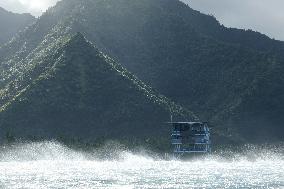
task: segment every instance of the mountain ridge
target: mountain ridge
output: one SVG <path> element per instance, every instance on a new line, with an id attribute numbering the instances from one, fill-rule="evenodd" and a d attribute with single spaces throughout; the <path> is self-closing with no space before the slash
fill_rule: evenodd
<path id="1" fill-rule="evenodd" d="M 2 107 L 0 114 L 0 121 L 2 137 L 7 132 L 12 133 L 16 137 L 24 137 L 33 136 L 41 138 L 51 137 L 54 138 L 61 136 L 80 138 L 91 141 L 101 137 L 108 139 L 129 138 L 135 137 L 144 139 L 153 137 L 159 133 L 160 137 L 167 137 L 167 128 L 161 120 L 166 121 L 170 115 L 180 116 L 186 118 L 197 119 L 193 114 L 172 102 L 165 97 L 154 92 L 153 90 L 108 57 L 95 49 L 91 43 L 87 42 L 82 34 L 78 33 L 65 39 L 57 50 L 52 52 L 47 57 L 54 60 L 51 64 L 47 66 L 32 81 L 11 100 Z"/>
<path id="2" fill-rule="evenodd" d="M 1 65 L 16 65 L 18 60 L 24 59 L 37 48 L 39 43 L 50 43 L 59 36 L 80 32 L 90 41 L 95 44 L 99 50 L 108 55 L 157 91 L 196 113 L 200 119 L 212 122 L 216 127 L 216 131 L 225 135 L 232 136 L 238 141 L 264 141 L 276 138 L 282 141 L 283 137 L 279 132 L 283 130 L 281 118 L 284 100 L 280 97 L 283 92 L 281 85 L 283 81 L 283 58 L 282 53 L 283 43 L 270 40 L 253 32 L 225 28 L 218 23 L 215 18 L 201 14 L 176 0 L 135 0 L 131 1 L 127 0 L 100 0 L 92 1 L 88 0 L 80 1 L 60 1 L 55 7 L 50 9 L 39 19 L 35 25 L 19 35 L 18 39 L 12 41 L 4 47 L 0 48 L 0 54 L 4 54 Z M 264 139 L 261 127 L 266 132 L 274 130 Z M 24 44 L 28 47 L 20 52 Z M 4 74 L 1 78 L 8 78 Z M 47 41 L 46 36 L 50 36 Z M 253 138 L 250 133 L 254 133 Z M 267 112 L 268 108 L 271 113 Z"/>
<path id="3" fill-rule="evenodd" d="M 0 26 L 1 24 L 0 33 L 1 33 L 0 38 L 0 46 L 4 45 L 7 42 L 12 39 L 12 37 L 16 35 L 19 31 L 23 30 L 34 22 L 36 19 L 35 17 L 28 13 L 19 14 L 8 11 L 1 7 L 0 8 Z"/>

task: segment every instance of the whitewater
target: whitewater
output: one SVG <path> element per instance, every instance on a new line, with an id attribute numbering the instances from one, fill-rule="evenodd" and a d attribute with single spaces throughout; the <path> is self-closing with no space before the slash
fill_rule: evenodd
<path id="1" fill-rule="evenodd" d="M 36 189 L 47 188 L 56 189 L 60 188 L 83 189 L 101 188 L 114 189 L 186 189 L 190 188 L 215 189 L 226 188 L 230 189 L 241 188 L 267 188 L 272 189 L 284 188 L 284 159 L 282 154 L 273 152 L 267 150 L 248 153 L 244 155 L 236 155 L 232 158 L 223 158 L 222 154 L 199 160 L 180 161 L 176 160 L 164 160 L 146 155 L 124 151 L 115 154 L 116 158 L 103 159 L 96 157 L 96 151 L 91 153 L 73 150 L 57 142 L 42 142 L 38 143 L 20 144 L 9 147 L 2 147 L 0 154 L 0 189 Z"/>

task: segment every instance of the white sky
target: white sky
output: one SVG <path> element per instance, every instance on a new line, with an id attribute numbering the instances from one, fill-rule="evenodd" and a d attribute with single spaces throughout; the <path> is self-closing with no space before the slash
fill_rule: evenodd
<path id="1" fill-rule="evenodd" d="M 194 9 L 198 10 L 206 14 L 211 14 L 215 16 L 221 23 L 228 27 L 234 27 L 244 29 L 252 29 L 258 31 L 276 39 L 283 40 L 284 42 L 284 0 L 181 0 L 190 5 Z M 59 0 L 0 0 L 0 6 L 4 8 L 13 12 L 17 12 L 21 13 L 26 12 L 32 13 L 33 15 L 38 16 L 43 12 L 49 7 L 54 5 Z"/>
<path id="2" fill-rule="evenodd" d="M 265 34 L 273 38 L 284 41 L 284 0 L 181 0 L 190 5 L 194 9 L 198 10 L 204 13 L 213 15 L 223 24 L 228 27 L 232 27 L 244 29 L 251 29 Z"/>
<path id="3" fill-rule="evenodd" d="M 55 5 L 58 0 L 0 0 L 0 6 L 7 10 L 14 12 L 23 13 L 30 13 L 36 16 L 40 16 L 48 7 Z"/>

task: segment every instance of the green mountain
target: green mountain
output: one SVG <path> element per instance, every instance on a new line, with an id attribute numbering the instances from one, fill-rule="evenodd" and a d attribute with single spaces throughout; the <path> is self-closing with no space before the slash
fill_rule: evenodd
<path id="1" fill-rule="evenodd" d="M 38 54 L 28 61 L 33 61 L 26 70 L 22 72 L 22 80 L 17 79 L 10 83 L 8 87 L 18 87 L 17 91 L 10 91 L 12 97 L 1 107 L 0 120 L 2 137 L 7 133 L 11 133 L 16 137 L 38 137 L 51 138 L 64 136 L 92 140 L 99 138 L 139 138 L 164 137 L 168 136 L 168 128 L 164 122 L 169 120 L 171 114 L 185 118 L 189 118 L 194 119 L 194 115 L 155 92 L 149 87 L 107 56 L 100 52 L 90 43 L 86 41 L 82 34 L 79 33 L 74 36 L 66 35 L 58 38 L 55 46 L 45 46 L 45 52 Z M 38 55 L 42 61 L 40 63 Z"/>
<path id="2" fill-rule="evenodd" d="M 0 68 L 5 71 L 0 74 L 0 87 L 2 87 L 2 105 L 14 96 L 6 91 L 13 91 L 16 87 L 7 87 L 15 80 L 22 78 L 22 74 L 31 63 L 31 57 L 37 57 L 36 53 L 40 54 L 42 47 L 48 44 L 55 44 L 59 36 L 80 32 L 103 52 L 107 54 L 156 90 L 194 112 L 203 120 L 208 121 L 215 126 L 215 131 L 220 134 L 227 135 L 238 141 L 260 141 L 258 142 L 284 140 L 283 131 L 284 91 L 283 87 L 284 81 L 284 58 L 283 54 L 284 42 L 273 40 L 257 32 L 226 28 L 218 23 L 215 18 L 201 13 L 192 9 L 183 3 L 177 0 L 63 0 L 54 7 L 50 9 L 33 25 L 11 42 L 0 48 Z"/>
<path id="3" fill-rule="evenodd" d="M 0 45 L 1 47 L 4 43 L 9 41 L 14 35 L 21 30 L 22 30 L 26 29 L 24 28 L 30 25 L 35 21 L 35 17 L 29 14 L 18 14 L 6 11 L 6 10 L 0 7 Z"/>

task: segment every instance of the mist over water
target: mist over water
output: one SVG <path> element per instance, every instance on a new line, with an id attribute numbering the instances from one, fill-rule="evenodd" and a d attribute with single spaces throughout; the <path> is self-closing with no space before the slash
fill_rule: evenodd
<path id="1" fill-rule="evenodd" d="M 230 152 L 230 158 L 223 158 L 225 152 L 201 160 L 181 161 L 173 160 L 167 161 L 141 154 L 134 154 L 116 147 L 112 149 L 102 149 L 91 152 L 84 152 L 73 150 L 57 142 L 42 142 L 38 143 L 20 144 L 7 147 L 1 149 L 0 156 L 0 188 L 26 188 L 30 189 L 51 188 L 123 188 L 204 188 L 284 188 L 284 161 L 283 154 L 277 150 L 273 150 L 267 149 L 263 150 L 251 149 L 245 153 L 232 155 Z M 104 156 L 110 159 L 102 159 L 102 153 L 109 153 Z"/>

